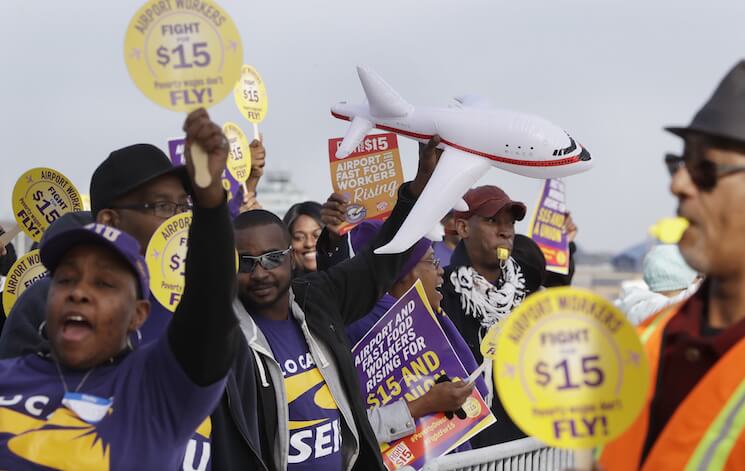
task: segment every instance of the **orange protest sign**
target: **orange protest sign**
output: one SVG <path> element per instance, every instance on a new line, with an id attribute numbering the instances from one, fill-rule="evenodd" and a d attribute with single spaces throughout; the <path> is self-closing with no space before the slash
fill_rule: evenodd
<path id="1" fill-rule="evenodd" d="M 346 221 L 339 230 L 342 235 L 364 220 L 385 220 L 390 214 L 397 200 L 397 190 L 403 182 L 403 173 L 396 135 L 392 133 L 368 135 L 348 157 L 336 158 L 336 152 L 343 138 L 329 139 L 329 148 L 330 169 L 333 188 L 335 192 L 345 195 L 350 203 L 345 217 Z"/>

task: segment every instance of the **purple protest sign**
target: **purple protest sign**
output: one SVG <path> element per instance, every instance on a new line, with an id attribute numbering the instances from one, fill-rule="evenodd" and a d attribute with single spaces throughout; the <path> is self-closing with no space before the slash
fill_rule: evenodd
<path id="1" fill-rule="evenodd" d="M 529 235 L 541 249 L 546 259 L 546 270 L 565 275 L 569 273 L 569 244 L 564 226 L 567 215 L 565 196 L 565 186 L 562 181 L 555 179 L 546 179 L 544 186 L 530 225 Z"/>
<path id="2" fill-rule="evenodd" d="M 446 374 L 452 379 L 466 379 L 468 375 L 426 300 L 426 295 L 419 280 L 415 285 L 394 304 L 391 308 L 352 349 L 361 387 L 361 392 L 368 408 L 381 407 L 401 399 L 412 401 L 422 396 L 432 387 L 439 376 Z M 408 465 L 420 470 L 427 461 L 443 455 L 463 443 L 494 422 L 494 418 L 476 388 L 463 406 L 466 415 L 466 419 L 447 419 L 443 413 L 431 414 L 416 420 L 416 431 L 411 435 L 384 445 L 381 450 L 387 469 L 394 470 Z"/>
<path id="3" fill-rule="evenodd" d="M 174 166 L 185 165 L 184 150 L 185 142 L 185 138 L 172 138 L 167 141 L 168 146 L 168 150 L 169 156 Z"/>
<path id="4" fill-rule="evenodd" d="M 222 176 L 223 186 L 229 193 L 228 206 L 232 218 L 235 217 L 240 213 L 240 208 L 243 198 L 243 194 L 242 185 L 232 177 L 232 175 L 225 169 Z M 185 145 L 185 138 L 172 138 L 167 141 L 169 157 L 174 165 L 185 165 L 185 159 L 184 155 Z"/>

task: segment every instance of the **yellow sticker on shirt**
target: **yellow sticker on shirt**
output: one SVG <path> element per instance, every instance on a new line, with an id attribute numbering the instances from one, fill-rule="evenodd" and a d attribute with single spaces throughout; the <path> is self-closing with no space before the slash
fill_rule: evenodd
<path id="1" fill-rule="evenodd" d="M 500 398 L 510 416 L 524 432 L 552 446 L 567 448 L 591 448 L 606 443 L 622 433 L 632 424 L 643 407 L 649 382 L 649 371 L 645 353 L 635 330 L 620 311 L 607 300 L 586 290 L 570 288 L 555 288 L 533 294 L 504 321 L 499 335 L 494 376 Z"/>
<path id="2" fill-rule="evenodd" d="M 240 183 L 245 183 L 250 174 L 251 164 L 251 155 L 247 138 L 244 133 L 238 125 L 232 122 L 228 122 L 223 125 L 223 131 L 229 142 L 230 148 L 227 163 L 227 168 L 232 177 Z"/>
<path id="3" fill-rule="evenodd" d="M 146 256 L 147 265 L 150 275 L 150 288 L 153 295 L 159 303 L 171 312 L 175 311 L 183 294 L 189 229 L 192 218 L 191 212 L 176 214 L 165 221 L 154 233 L 147 247 Z"/>
<path id="4" fill-rule="evenodd" d="M 46 277 L 49 273 L 40 260 L 39 250 L 32 250 L 16 260 L 16 261 L 11 267 L 6 278 L 2 298 L 3 307 L 7 317 L 19 296 L 28 288 L 37 281 L 42 278 Z"/>
<path id="5" fill-rule="evenodd" d="M 249 122 L 257 124 L 261 122 L 265 119 L 268 108 L 268 100 L 265 85 L 257 70 L 251 66 L 247 65 L 242 65 L 240 78 L 235 84 L 233 91 L 236 104 L 239 110 L 242 114 Z"/>
<path id="6" fill-rule="evenodd" d="M 14 216 L 20 228 L 34 241 L 40 241 L 42 235 L 49 225 L 66 213 L 83 210 L 83 202 L 79 192 L 66 176 L 55 170 L 48 168 L 34 168 L 24 173 L 15 184 L 12 195 Z"/>
<path id="7" fill-rule="evenodd" d="M 242 44 L 237 28 L 225 10 L 210 0 L 150 0 L 141 7 L 131 20 L 126 32 L 124 54 L 130 76 L 140 90 L 151 100 L 161 106 L 176 111 L 190 111 L 200 107 L 208 107 L 220 101 L 228 95 L 239 77 L 243 58 Z"/>

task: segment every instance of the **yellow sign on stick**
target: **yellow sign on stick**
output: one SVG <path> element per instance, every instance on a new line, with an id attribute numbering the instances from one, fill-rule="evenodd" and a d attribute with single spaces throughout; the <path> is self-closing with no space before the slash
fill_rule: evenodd
<path id="1" fill-rule="evenodd" d="M 78 191 L 68 178 L 59 172 L 49 168 L 34 168 L 24 173 L 18 180 L 14 187 L 12 196 L 13 204 L 13 212 L 19 227 L 32 239 L 38 242 L 45 230 L 65 213 L 83 210 L 83 201 Z"/>
<path id="2" fill-rule="evenodd" d="M 250 175 L 251 165 L 251 155 L 247 138 L 241 129 L 236 123 L 228 122 L 223 125 L 223 132 L 228 140 L 230 148 L 227 163 L 227 169 L 233 178 L 239 183 L 244 184 Z"/>
<path id="3" fill-rule="evenodd" d="M 211 0 L 189 1 L 170 1 L 152 0 L 145 3 L 136 13 L 130 22 L 126 32 L 124 54 L 130 76 L 140 90 L 151 100 L 159 105 L 174 111 L 189 111 L 202 107 L 206 108 L 224 99 L 230 92 L 239 77 L 243 57 L 242 44 L 237 28 L 227 12 Z"/>
<path id="4" fill-rule="evenodd" d="M 21 257 L 11 266 L 6 279 L 2 296 L 2 300 L 3 306 L 6 316 L 9 314 L 17 299 L 24 291 L 41 278 L 48 276 L 48 271 L 41 262 L 38 248 L 29 252 Z"/>
<path id="5" fill-rule="evenodd" d="M 605 299 L 588 291 L 571 288 L 555 288 L 533 294 L 505 320 L 499 335 L 494 376 L 499 395 L 508 413 L 521 429 L 549 445 L 566 448 L 590 448 L 604 444 L 625 431 L 633 422 L 643 407 L 649 382 L 649 369 L 642 345 L 634 329 L 622 312 Z"/>

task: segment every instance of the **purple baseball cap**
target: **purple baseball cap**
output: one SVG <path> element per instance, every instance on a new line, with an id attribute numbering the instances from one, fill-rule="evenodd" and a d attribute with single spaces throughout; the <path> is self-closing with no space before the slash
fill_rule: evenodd
<path id="1" fill-rule="evenodd" d="M 138 299 L 148 299 L 150 295 L 149 286 L 149 276 L 144 257 L 140 253 L 140 245 L 132 236 L 118 229 L 102 224 L 92 223 L 82 227 L 75 227 L 67 230 L 61 231 L 41 244 L 40 251 L 41 260 L 45 267 L 53 274 L 66 253 L 74 247 L 83 244 L 94 244 L 101 245 L 114 251 L 128 264 L 137 278 L 138 284 Z"/>

